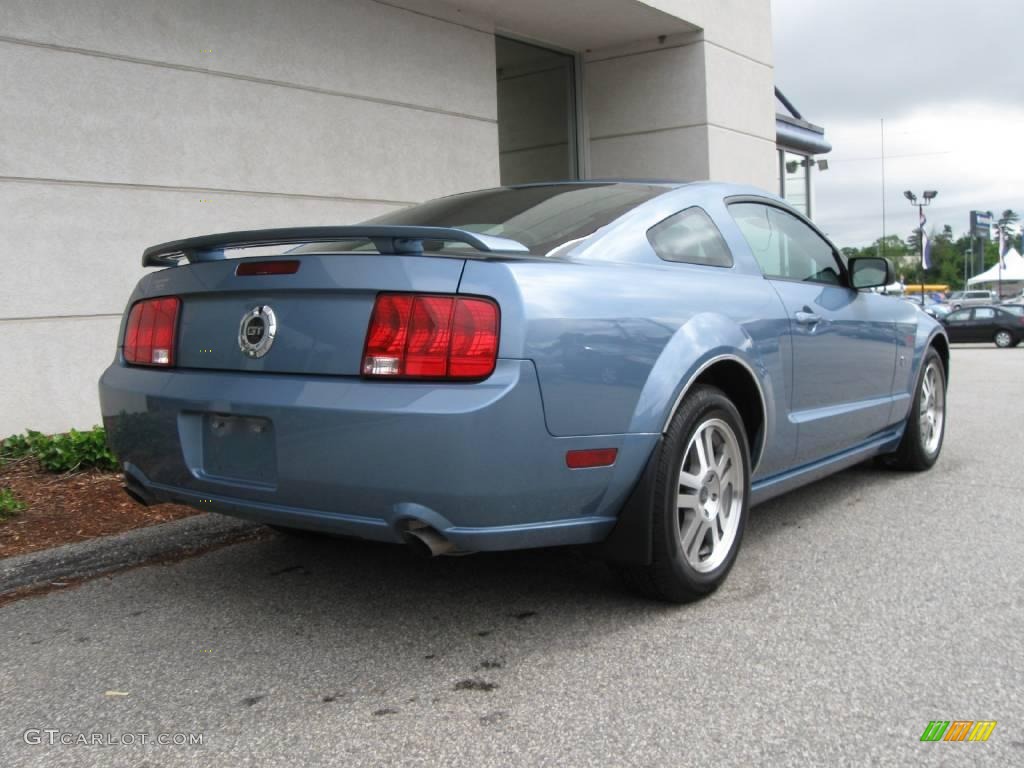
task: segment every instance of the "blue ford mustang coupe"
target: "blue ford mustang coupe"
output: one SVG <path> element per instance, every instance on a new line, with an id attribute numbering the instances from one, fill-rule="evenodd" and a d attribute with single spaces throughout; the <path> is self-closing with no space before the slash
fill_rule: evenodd
<path id="1" fill-rule="evenodd" d="M 438 199 L 358 225 L 236 232 L 175 241 L 146 249 L 142 263 L 163 269 L 143 277 L 129 301 L 116 358 L 99 381 L 103 414 L 112 447 L 123 461 L 127 491 L 141 503 L 178 502 L 290 529 L 295 528 L 411 545 L 433 554 L 588 544 L 615 566 L 631 586 L 660 599 L 683 602 L 705 595 L 722 583 L 736 558 L 750 506 L 874 456 L 902 470 L 925 470 L 935 463 L 943 442 L 949 346 L 941 325 L 913 305 L 865 290 L 892 282 L 892 267 L 879 257 L 844 260 L 814 225 L 773 196 L 748 188 L 711 183 L 570 182 L 493 189 Z M 270 245 L 298 245 L 277 256 L 226 258 L 227 250 Z"/>

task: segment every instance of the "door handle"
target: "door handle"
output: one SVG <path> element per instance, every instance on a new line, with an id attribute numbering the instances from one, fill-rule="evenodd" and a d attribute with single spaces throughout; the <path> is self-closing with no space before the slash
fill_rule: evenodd
<path id="1" fill-rule="evenodd" d="M 822 318 L 818 315 L 809 311 L 796 311 L 795 316 L 796 322 L 801 324 L 814 326 L 819 323 Z"/>

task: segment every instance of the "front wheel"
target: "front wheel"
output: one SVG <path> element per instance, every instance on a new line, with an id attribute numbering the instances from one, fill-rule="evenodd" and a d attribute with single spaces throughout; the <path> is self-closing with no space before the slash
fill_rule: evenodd
<path id="1" fill-rule="evenodd" d="M 653 506 L 652 564 L 642 566 L 624 566 L 620 571 L 627 585 L 648 596 L 670 602 L 682 603 L 698 599 L 710 593 L 723 583 L 736 558 L 745 526 L 750 496 L 750 454 L 741 417 L 735 406 L 718 388 L 697 385 L 687 396 L 669 425 L 658 459 Z"/>
<path id="2" fill-rule="evenodd" d="M 1014 345 L 1014 338 L 1010 332 L 1003 330 L 996 331 L 994 338 L 994 342 L 997 347 L 1002 348 L 1009 348 Z"/>
<path id="3" fill-rule="evenodd" d="M 895 454 L 883 457 L 884 464 L 894 468 L 911 471 L 923 471 L 931 468 L 937 460 L 944 440 L 946 392 L 945 369 L 939 354 L 931 347 L 926 354 L 902 440 Z"/>

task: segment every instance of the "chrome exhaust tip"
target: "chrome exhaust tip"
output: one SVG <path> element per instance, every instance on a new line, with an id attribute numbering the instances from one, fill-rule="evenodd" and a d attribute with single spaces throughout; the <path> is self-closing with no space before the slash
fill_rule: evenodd
<path id="1" fill-rule="evenodd" d="M 457 554 L 458 552 L 456 545 L 430 526 L 424 526 L 407 529 L 403 534 L 404 541 L 416 552 L 426 557 L 433 557 Z"/>

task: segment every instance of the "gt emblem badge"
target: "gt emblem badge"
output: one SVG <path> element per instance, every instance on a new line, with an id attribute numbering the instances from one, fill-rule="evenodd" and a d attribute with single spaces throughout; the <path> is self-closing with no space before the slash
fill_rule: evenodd
<path id="1" fill-rule="evenodd" d="M 260 358 L 268 352 L 273 343 L 276 332 L 276 315 L 270 306 L 265 305 L 252 308 L 243 317 L 240 325 L 238 339 L 241 351 L 251 358 Z"/>

